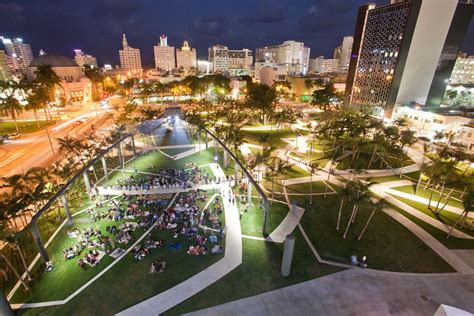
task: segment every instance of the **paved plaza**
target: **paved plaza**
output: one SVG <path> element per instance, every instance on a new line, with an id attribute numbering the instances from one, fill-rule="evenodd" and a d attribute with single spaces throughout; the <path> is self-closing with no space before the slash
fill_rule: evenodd
<path id="1" fill-rule="evenodd" d="M 236 315 L 369 315 L 432 315 L 441 304 L 447 304 L 474 313 L 474 275 L 464 276 L 454 274 L 436 275 L 405 274 L 352 269 L 284 288 L 187 314 L 195 316 Z"/>

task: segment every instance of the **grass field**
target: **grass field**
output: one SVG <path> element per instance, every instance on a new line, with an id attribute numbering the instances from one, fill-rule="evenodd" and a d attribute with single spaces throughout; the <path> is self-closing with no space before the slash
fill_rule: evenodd
<path id="1" fill-rule="evenodd" d="M 56 122 L 47 121 L 49 122 L 43 120 L 39 121 L 39 126 L 38 128 L 37 122 L 33 120 L 34 121 L 17 121 L 20 132 L 20 133 L 24 134 L 36 132 L 43 129 L 48 126 L 52 125 Z M 16 130 L 14 122 L 0 122 L 0 135 L 12 133 L 16 133 Z"/>
<path id="2" fill-rule="evenodd" d="M 336 231 L 337 218 L 340 205 L 340 195 L 329 195 L 325 200 L 322 196 L 315 197 L 313 205 L 309 205 L 309 197 L 295 196 L 289 198 L 306 209 L 301 222 L 310 239 L 322 257 L 328 260 L 349 264 L 351 255 L 367 256 L 370 268 L 393 271 L 410 272 L 452 272 L 453 270 L 447 263 L 407 229 L 382 212 L 375 214 L 362 239 L 358 242 L 357 238 L 371 213 L 372 208 L 368 202 L 361 202 L 355 223 L 351 225 L 347 238 L 343 240 L 342 236 L 348 222 L 352 209 L 352 203 L 344 202 L 340 230 Z"/>

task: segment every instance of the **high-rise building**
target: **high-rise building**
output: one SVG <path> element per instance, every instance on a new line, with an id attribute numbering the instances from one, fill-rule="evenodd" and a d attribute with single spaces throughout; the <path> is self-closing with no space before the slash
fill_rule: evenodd
<path id="1" fill-rule="evenodd" d="M 140 51 L 139 49 L 130 47 L 128 44 L 125 34 L 123 34 L 122 45 L 123 43 L 123 49 L 119 50 L 120 64 L 121 68 L 127 70 L 138 72 L 141 72 L 142 68 Z"/>
<path id="2" fill-rule="evenodd" d="M 474 56 L 469 56 L 466 54 L 460 54 L 456 60 L 450 79 L 450 84 L 470 84 L 470 85 L 474 84 Z"/>
<path id="3" fill-rule="evenodd" d="M 33 59 L 33 54 L 30 45 L 22 42 L 24 41 L 20 38 L 15 38 L 12 40 L 8 38 L 0 37 L 1 38 L 5 48 L 6 54 L 9 55 L 11 60 L 10 65 L 13 71 L 19 71 L 24 72 Z"/>
<path id="4" fill-rule="evenodd" d="M 222 45 L 214 45 L 208 48 L 208 60 L 214 72 L 224 72 L 236 70 L 241 70 L 248 71 L 252 65 L 253 61 L 252 51 L 248 49 L 235 50 L 231 50 L 227 47 Z"/>
<path id="5" fill-rule="evenodd" d="M 305 74 L 309 71 L 309 66 L 310 48 L 306 47 L 303 42 L 291 41 L 286 41 L 279 45 L 270 46 L 262 48 L 257 48 L 256 53 L 256 61 L 262 61 L 269 57 L 271 62 L 291 66 L 295 66 L 296 71 L 300 74 Z"/>
<path id="6" fill-rule="evenodd" d="M 6 51 L 0 50 L 0 81 L 7 81 L 12 79 L 12 75 L 10 69 L 10 67 L 8 61 L 8 57 L 5 52 Z"/>
<path id="7" fill-rule="evenodd" d="M 86 54 L 79 49 L 76 49 L 74 50 L 75 54 L 74 58 L 76 63 L 81 67 L 82 67 L 86 64 L 92 66 L 96 68 L 98 67 L 97 63 L 97 59 L 94 56 Z"/>
<path id="8" fill-rule="evenodd" d="M 337 59 L 339 60 L 341 56 L 342 50 L 342 45 L 337 46 L 334 50 L 333 57 L 333 59 Z"/>
<path id="9" fill-rule="evenodd" d="M 346 88 L 346 105 L 357 107 L 369 107 L 377 114 L 384 112 L 386 117 L 391 117 L 394 105 L 399 104 L 416 103 L 432 107 L 440 105 L 443 95 L 472 16 L 474 9 L 474 4 L 455 0 L 393 0 L 388 4 L 377 8 L 373 3 L 359 7 Z"/>
<path id="10" fill-rule="evenodd" d="M 161 70 L 170 71 L 176 68 L 175 54 L 175 50 L 173 46 L 168 46 L 167 39 L 166 35 L 160 35 L 160 41 L 159 45 L 154 46 L 154 50 L 155 66 L 156 68 Z"/>
<path id="11" fill-rule="evenodd" d="M 194 48 L 190 48 L 188 42 L 185 40 L 181 49 L 177 49 L 176 52 L 176 57 L 177 67 L 178 69 L 182 68 L 187 71 L 191 69 L 192 68 L 197 68 L 197 60 L 196 51 Z"/>
<path id="12" fill-rule="evenodd" d="M 353 43 L 353 37 L 351 36 L 347 36 L 343 38 L 343 42 L 340 46 L 340 54 L 338 58 L 336 59 L 339 59 L 338 67 L 338 71 L 343 72 L 347 72 L 349 67 L 350 57 L 352 49 Z"/>
<path id="13" fill-rule="evenodd" d="M 338 71 L 339 63 L 340 59 L 325 59 L 324 56 L 319 56 L 318 58 L 314 59 L 310 59 L 309 70 L 309 72 L 316 73 L 334 73 Z"/>

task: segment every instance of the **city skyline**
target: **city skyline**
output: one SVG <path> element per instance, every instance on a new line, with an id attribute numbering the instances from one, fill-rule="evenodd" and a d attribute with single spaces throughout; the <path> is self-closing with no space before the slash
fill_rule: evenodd
<path id="1" fill-rule="evenodd" d="M 247 0 L 237 3 L 222 3 L 212 0 L 201 3 L 194 1 L 163 1 L 159 3 L 122 0 L 118 1 L 102 0 L 97 2 L 87 1 L 80 7 L 65 1 L 58 4 L 49 1 L 38 3 L 30 1 L 9 1 L 0 5 L 0 35 L 11 38 L 21 37 L 32 46 L 35 57 L 41 48 L 50 53 L 72 56 L 74 49 L 80 49 L 96 56 L 100 64 L 119 64 L 116 51 L 120 48 L 122 33 L 126 33 L 130 41 L 141 50 L 144 67 L 154 67 L 153 47 L 159 40 L 159 35 L 166 34 L 171 46 L 180 47 L 185 39 L 197 50 L 198 59 L 207 59 L 207 48 L 215 44 L 221 44 L 233 49 L 248 48 L 254 50 L 259 47 L 275 45 L 287 40 L 303 41 L 311 50 L 311 59 L 323 55 L 329 59 L 344 36 L 353 36 L 357 7 L 369 1 L 363 0 L 356 0 L 340 2 L 300 0 L 293 2 L 291 7 L 285 8 L 284 0 L 267 0 L 256 3 Z M 462 50 L 470 54 L 474 53 L 474 42 L 466 40 Z M 472 21 L 466 39 L 473 38 L 474 32 L 474 24 Z M 389 0 L 376 0 L 377 5 L 387 4 Z M 38 12 L 49 18 L 44 22 Z"/>

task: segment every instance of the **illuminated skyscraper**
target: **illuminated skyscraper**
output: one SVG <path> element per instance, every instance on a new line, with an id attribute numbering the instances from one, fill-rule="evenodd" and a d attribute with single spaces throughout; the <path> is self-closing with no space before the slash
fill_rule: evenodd
<path id="1" fill-rule="evenodd" d="M 2 50 L 0 50 L 0 81 L 7 81 L 11 79 L 11 72 L 6 53 Z"/>
<path id="2" fill-rule="evenodd" d="M 346 105 L 356 107 L 369 107 L 376 113 L 391 117 L 394 104 L 416 103 L 428 106 L 439 106 L 443 96 L 455 62 L 474 11 L 474 4 L 455 0 L 392 0 L 390 4 L 378 7 L 373 4 L 364 5 L 359 9 L 346 88 Z"/>
<path id="3" fill-rule="evenodd" d="M 297 73 L 305 74 L 309 71 L 309 66 L 310 48 L 305 46 L 304 43 L 295 41 L 286 41 L 279 45 L 269 46 L 261 48 L 256 48 L 256 61 L 263 61 L 268 55 L 270 58 L 270 62 L 275 63 L 279 65 L 285 65 L 290 68 L 295 69 Z"/>
<path id="4" fill-rule="evenodd" d="M 130 47 L 128 44 L 125 34 L 123 34 L 122 45 L 123 43 L 123 49 L 119 50 L 120 64 L 121 68 L 127 70 L 139 72 L 142 70 L 140 50 L 139 49 Z"/>
<path id="5" fill-rule="evenodd" d="M 159 45 L 155 46 L 154 47 L 155 68 L 159 69 L 169 71 L 176 68 L 175 54 L 175 50 L 173 46 L 168 46 L 167 39 L 166 35 L 160 35 L 160 41 Z"/>
<path id="6" fill-rule="evenodd" d="M 11 66 L 13 71 L 19 71 L 24 72 L 33 59 L 33 54 L 30 45 L 22 42 L 24 41 L 20 38 L 15 38 L 12 40 L 4 37 L 0 37 L 4 45 L 6 53 L 11 59 Z"/>
<path id="7" fill-rule="evenodd" d="M 74 50 L 75 54 L 74 58 L 76 63 L 81 67 L 82 67 L 86 64 L 97 68 L 98 67 L 97 63 L 97 59 L 94 56 L 86 54 L 81 50 L 77 49 Z"/>
<path id="8" fill-rule="evenodd" d="M 196 50 L 194 48 L 190 48 L 188 42 L 184 41 L 182 48 L 176 50 L 176 55 L 177 67 L 178 69 L 182 68 L 185 70 L 189 70 L 192 68 L 196 68 L 197 66 Z"/>

